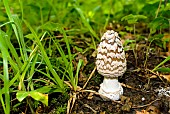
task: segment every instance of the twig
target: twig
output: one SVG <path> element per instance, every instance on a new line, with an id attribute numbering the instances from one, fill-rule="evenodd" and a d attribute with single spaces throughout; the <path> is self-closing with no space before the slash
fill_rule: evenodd
<path id="1" fill-rule="evenodd" d="M 153 70 L 145 69 L 147 70 L 156 76 L 160 78 L 161 81 L 165 84 L 166 84 L 162 78 L 162 76 L 152 71 Z"/>
<path id="2" fill-rule="evenodd" d="M 140 89 L 132 87 L 132 86 L 127 85 L 123 83 L 121 83 L 122 86 L 127 88 L 132 89 L 139 91 L 142 91 Z"/>
<path id="3" fill-rule="evenodd" d="M 69 81 L 64 81 L 65 84 L 70 87 L 71 90 L 73 90 L 73 88 L 71 84 L 70 85 Z"/>
<path id="4" fill-rule="evenodd" d="M 152 105 L 153 103 L 161 99 L 155 99 L 155 100 L 147 104 L 139 106 L 132 106 L 132 108 L 141 108 Z"/>
<path id="5" fill-rule="evenodd" d="M 91 73 L 89 77 L 83 87 L 83 90 L 87 85 L 87 84 L 92 77 L 96 69 L 96 66 Z"/>
<path id="6" fill-rule="evenodd" d="M 90 111 L 91 109 L 93 113 L 96 114 L 97 114 L 97 111 L 92 108 L 92 107 L 87 104 L 84 104 L 81 100 L 77 101 L 82 105 L 86 106 L 85 107 L 90 109 Z"/>
<path id="7" fill-rule="evenodd" d="M 151 70 L 150 69 L 146 69 L 146 70 L 159 77 L 159 75 Z"/>
<path id="8" fill-rule="evenodd" d="M 70 99 L 68 100 L 67 107 L 67 114 L 71 114 L 70 113 L 72 110 L 76 100 L 76 95 L 78 95 L 74 92 L 71 94 L 70 92 Z M 72 104 L 72 105 L 71 106 L 71 104 Z"/>
<path id="9" fill-rule="evenodd" d="M 97 111 L 95 110 L 87 104 L 85 104 L 83 105 L 93 111 L 94 114 L 97 114 Z"/>

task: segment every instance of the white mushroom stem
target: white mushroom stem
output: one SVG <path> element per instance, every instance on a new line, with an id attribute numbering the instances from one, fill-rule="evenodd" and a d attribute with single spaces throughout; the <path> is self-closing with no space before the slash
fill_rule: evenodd
<path id="1" fill-rule="evenodd" d="M 123 89 L 121 85 L 118 81 L 118 79 L 108 78 L 104 78 L 103 83 L 100 84 L 100 86 L 99 93 L 103 96 L 100 96 L 104 99 L 102 100 L 110 100 L 108 99 L 115 100 L 119 100 L 121 95 L 123 94 Z"/>

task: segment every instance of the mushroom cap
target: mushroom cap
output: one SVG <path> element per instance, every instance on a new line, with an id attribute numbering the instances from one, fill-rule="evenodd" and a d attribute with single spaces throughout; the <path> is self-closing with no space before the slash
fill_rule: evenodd
<path id="1" fill-rule="evenodd" d="M 120 76 L 122 76 L 126 70 L 126 61 L 125 54 L 121 40 L 119 36 L 118 37 L 118 33 L 112 30 L 107 30 L 101 38 L 101 41 L 99 45 L 98 44 L 97 53 L 96 63 L 97 69 L 99 73 L 100 74 L 106 77 L 112 78 Z"/>

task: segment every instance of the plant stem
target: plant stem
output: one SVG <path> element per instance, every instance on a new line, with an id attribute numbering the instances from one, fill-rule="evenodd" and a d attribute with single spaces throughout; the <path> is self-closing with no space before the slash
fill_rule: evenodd
<path id="1" fill-rule="evenodd" d="M 136 51 L 137 53 L 137 48 L 136 43 L 137 45 L 136 40 L 136 35 L 135 28 L 136 28 L 134 23 L 134 29 L 133 27 L 134 31 L 135 41 L 135 45 L 133 49 L 133 51 L 135 58 L 135 63 L 137 67 L 137 54 Z"/>
<path id="2" fill-rule="evenodd" d="M 136 35 L 135 28 L 136 28 L 134 23 L 134 35 Z"/>
<path id="3" fill-rule="evenodd" d="M 146 54 L 146 58 L 144 63 L 144 67 L 146 67 L 148 57 L 149 53 L 148 55 L 149 51 L 149 49 L 152 42 L 152 40 L 147 48 Z M 157 18 L 159 11 L 161 6 L 162 0 L 160 0 L 158 8 L 156 14 L 155 18 Z M 152 31 L 152 29 L 150 29 L 150 32 L 148 36 L 148 39 L 150 38 Z M 146 44 L 148 44 L 148 41 L 147 42 Z"/>
<path id="4" fill-rule="evenodd" d="M 155 18 L 157 18 L 159 11 L 161 6 L 162 0 L 160 0 L 158 8 L 156 14 Z"/>
<path id="5" fill-rule="evenodd" d="M 147 62 L 148 58 L 149 53 L 148 55 L 149 52 L 149 49 L 152 42 L 152 40 L 149 44 L 149 46 L 147 46 L 146 57 L 144 64 L 144 67 L 146 67 Z M 148 37 L 149 40 L 151 34 L 151 30 L 152 31 L 151 29 Z M 145 44 L 148 44 L 148 40 L 147 43 Z"/>
<path id="6" fill-rule="evenodd" d="M 32 102 L 30 98 L 27 98 L 27 102 L 30 108 L 32 114 L 35 114 L 34 110 L 32 106 Z"/>

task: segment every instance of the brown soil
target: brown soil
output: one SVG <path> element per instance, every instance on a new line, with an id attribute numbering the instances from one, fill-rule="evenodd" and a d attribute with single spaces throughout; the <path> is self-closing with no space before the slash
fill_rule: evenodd
<path id="1" fill-rule="evenodd" d="M 73 108 L 72 113 L 75 114 L 91 114 L 95 113 L 100 114 L 162 114 L 168 114 L 168 110 L 170 112 L 169 107 L 170 109 L 170 98 L 164 95 L 158 98 L 158 94 L 155 90 L 161 87 L 165 88 L 169 85 L 168 84 L 167 80 L 161 78 L 155 75 L 149 70 L 151 70 L 157 65 L 165 59 L 161 57 L 160 58 L 159 54 L 158 49 L 154 49 L 149 52 L 146 66 L 144 66 L 144 64 L 146 57 L 146 47 L 140 47 L 140 49 L 136 51 L 137 57 L 137 65 L 136 63 L 136 59 L 135 59 L 133 51 L 126 51 L 127 61 L 127 70 L 125 74 L 121 77 L 119 77 L 119 80 L 122 84 L 124 89 L 124 93 L 120 101 L 103 101 L 98 95 L 90 93 L 85 92 L 81 93 L 79 93 Z M 98 91 L 100 83 L 102 82 L 103 78 L 102 76 L 97 73 L 97 70 L 85 89 Z"/>

